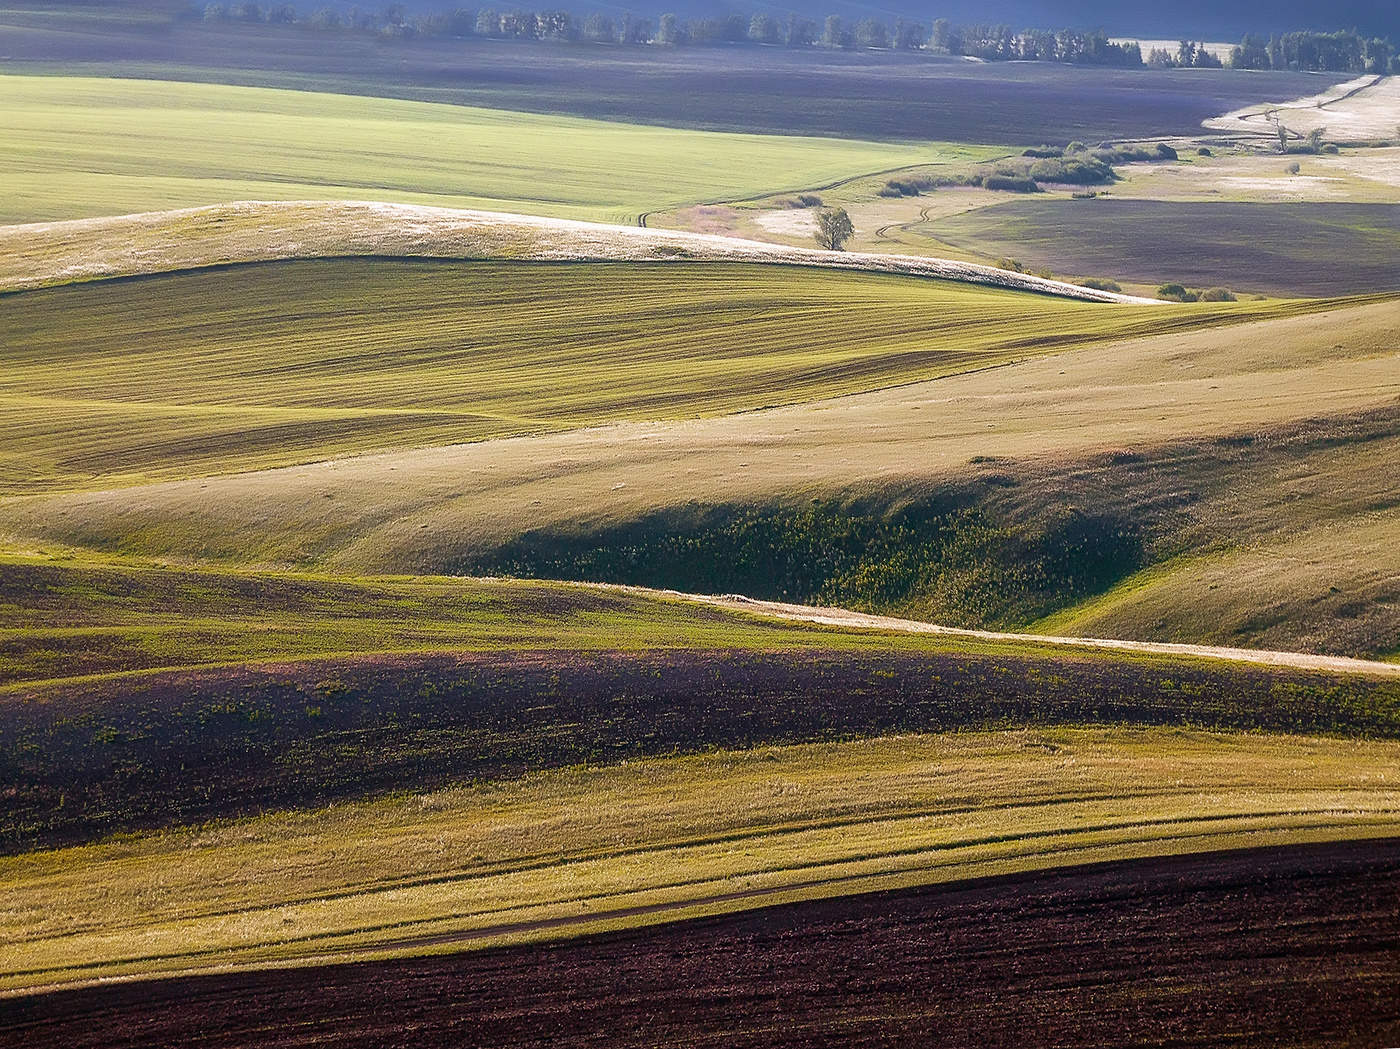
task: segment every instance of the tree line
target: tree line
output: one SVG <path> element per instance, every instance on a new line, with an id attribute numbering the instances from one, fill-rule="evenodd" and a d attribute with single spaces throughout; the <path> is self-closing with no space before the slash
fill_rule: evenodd
<path id="1" fill-rule="evenodd" d="M 304 13 L 291 3 L 260 4 L 252 0 L 218 1 L 192 13 L 210 23 L 301 25 L 312 29 L 372 33 L 388 38 L 433 37 L 571 41 L 676 47 L 747 44 L 792 48 L 916 51 L 994 61 L 1041 61 L 1117 67 L 1222 67 L 1221 59 L 1201 43 L 1183 39 L 1176 50 L 1154 49 L 1145 56 L 1138 42 L 1114 42 L 1102 31 L 1012 29 L 1009 25 L 957 24 L 941 18 L 928 23 L 897 18 L 893 23 L 872 17 L 852 21 L 832 14 L 819 23 L 790 13 L 784 19 L 767 13 L 686 19 L 667 13 L 655 21 L 630 14 L 614 15 L 596 12 L 581 18 L 566 10 L 467 9 L 412 15 L 400 3 L 377 9 L 321 7 Z M 1347 32 L 1294 32 L 1267 38 L 1248 36 L 1232 50 L 1230 66 L 1247 69 L 1286 69 L 1337 72 L 1400 72 L 1400 57 L 1389 40 Z"/>

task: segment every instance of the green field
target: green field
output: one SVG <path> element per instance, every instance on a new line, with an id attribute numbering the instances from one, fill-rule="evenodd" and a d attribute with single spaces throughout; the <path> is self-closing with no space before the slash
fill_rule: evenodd
<path id="1" fill-rule="evenodd" d="M 370 260 L 287 262 L 37 290 L 5 298 L 0 337 L 10 348 L 0 398 L 0 491 L 14 493 L 113 485 L 278 466 L 370 450 L 455 443 L 632 420 L 673 419 L 735 412 L 901 384 L 1153 332 L 1182 331 L 1316 308 L 1283 304 L 1129 307 L 1077 302 L 948 282 L 792 267 L 724 264 L 446 263 Z"/>
<path id="2" fill-rule="evenodd" d="M 0 721 L 0 995 L 121 978 L 396 957 L 557 939 L 793 901 L 1142 857 L 1400 835 L 1400 667 L 1303 656 L 1090 645 L 1087 636 L 1236 644 L 1400 659 L 1400 394 L 1395 291 L 1300 299 L 1175 303 L 1077 301 L 1075 288 L 1012 290 L 986 272 L 876 273 L 860 256 L 756 255 L 740 244 L 636 228 L 646 212 L 845 183 L 859 196 L 891 169 L 992 160 L 993 147 L 710 132 L 309 91 L 52 75 L 0 77 Z M 924 628 L 868 622 L 694 594 L 735 594 L 920 617 Z M 628 222 L 629 228 L 514 221 L 392 202 Z M 1154 265 L 1182 265 L 1191 245 L 1131 244 Z M 869 243 L 892 244 L 880 197 L 861 217 Z M 1058 635 L 935 633 L 927 622 Z M 1077 251 L 1115 231 L 1089 224 L 1063 241 Z"/>
<path id="3" fill-rule="evenodd" d="M 820 185 L 862 173 L 942 160 L 980 159 L 1005 150 L 946 144 L 882 144 L 848 140 L 700 132 L 419 102 L 212 84 L 71 77 L 0 76 L 0 177 L 5 185 L 0 224 L 139 212 L 236 200 L 382 200 L 633 222 L 641 212 L 707 200 L 742 198 L 773 190 Z"/>
<path id="4" fill-rule="evenodd" d="M 1268 736 L 1233 737 L 1180 731 L 1105 729 L 929 736 L 761 749 L 533 775 L 517 781 L 438 791 L 0 859 L 0 986 L 10 989 L 133 974 L 311 959 L 325 961 L 482 946 L 616 928 L 788 900 L 1133 856 L 1396 833 L 1400 828 L 1400 748 L 1395 744 Z"/>
<path id="5" fill-rule="evenodd" d="M 0 501 L 0 523 L 18 548 L 64 548 L 237 565 L 299 565 L 330 573 L 519 573 L 837 603 L 954 623 L 1237 644 L 1388 657 L 1396 652 L 1394 441 L 1394 300 L 1128 307 L 1095 305 L 915 279 L 760 266 L 363 263 L 279 264 L 50 289 L 8 297 L 9 323 L 32 333 L 34 351 L 15 356 L 5 448 L 12 488 L 37 492 Z M 288 320 L 279 312 L 298 273 L 307 280 L 302 309 Z M 690 276 L 679 307 L 658 308 L 675 273 Z M 1137 335 L 1157 318 L 1198 331 Z M 396 443 L 422 446 L 346 458 L 344 452 Z M 222 471 L 301 459 L 305 465 L 232 474 Z M 743 411 L 771 400 L 800 402 L 772 411 Z M 366 287 L 388 307 L 363 310 Z M 321 272 L 358 277 L 317 283 Z"/>

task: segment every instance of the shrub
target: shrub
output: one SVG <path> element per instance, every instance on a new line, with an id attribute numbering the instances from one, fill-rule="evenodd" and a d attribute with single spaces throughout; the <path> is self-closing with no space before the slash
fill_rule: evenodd
<path id="1" fill-rule="evenodd" d="M 1212 157 L 1214 152 L 1208 147 L 1202 146 L 1196 150 L 1198 156 L 1205 157 Z"/>
<path id="2" fill-rule="evenodd" d="M 1338 145 L 1334 143 L 1328 143 L 1320 148 L 1319 152 L 1326 154 L 1336 155 L 1340 153 L 1340 149 Z"/>
<path id="3" fill-rule="evenodd" d="M 1164 143 L 1159 143 L 1156 148 L 1158 154 L 1161 159 L 1174 161 L 1179 159 L 1179 154 L 1174 148 Z"/>
<path id="4" fill-rule="evenodd" d="M 1168 283 L 1161 286 L 1157 289 L 1157 296 L 1162 299 L 1178 301 L 1184 302 L 1188 293 L 1186 288 L 1182 285 L 1178 283 Z"/>
<path id="5" fill-rule="evenodd" d="M 1201 292 L 1199 296 L 1199 300 L 1205 302 L 1231 302 L 1236 301 L 1236 297 L 1230 290 L 1220 287 L 1216 287 Z"/>
<path id="6" fill-rule="evenodd" d="M 1301 165 L 1296 161 L 1289 164 L 1285 169 L 1287 174 L 1292 175 L 1298 175 L 1301 170 Z"/>
<path id="7" fill-rule="evenodd" d="M 996 263 L 996 268 L 1021 273 L 1026 272 L 1024 265 L 1019 260 L 1008 258 L 1001 258 Z"/>
<path id="8" fill-rule="evenodd" d="M 799 194 L 796 199 L 798 207 L 803 208 L 821 207 L 823 202 L 821 197 L 811 194 Z"/>
<path id="9" fill-rule="evenodd" d="M 1049 158 L 1053 159 L 1062 157 L 1065 151 L 1057 147 L 1045 146 L 1027 148 L 1023 152 L 1023 156 L 1031 158 Z"/>
<path id="10" fill-rule="evenodd" d="M 1098 195 L 1097 191 L 1089 190 L 1077 191 L 1071 194 L 1072 199 L 1080 200 L 1095 199 Z"/>
<path id="11" fill-rule="evenodd" d="M 916 196 L 920 194 L 921 186 L 921 180 L 905 179 L 891 179 L 886 182 L 884 186 L 878 193 L 882 196 Z"/>
<path id="12" fill-rule="evenodd" d="M 1103 278 L 1091 278 L 1081 279 L 1078 283 L 1080 286 L 1094 290 L 1118 293 L 1122 291 L 1121 286 L 1116 282 L 1112 280 Z"/>
<path id="13" fill-rule="evenodd" d="M 1082 157 L 1068 160 L 1055 160 L 1045 159 L 1035 162 L 1030 168 L 1028 173 L 1029 177 L 1039 182 L 1050 182 L 1079 185 L 1104 183 L 1114 180 L 1112 168 L 1105 163 L 1096 159 Z"/>
<path id="14" fill-rule="evenodd" d="M 1039 192 L 1040 188 L 1033 178 L 995 174 L 983 178 L 982 185 L 986 188 L 992 190 L 1023 193 L 1032 193 Z"/>

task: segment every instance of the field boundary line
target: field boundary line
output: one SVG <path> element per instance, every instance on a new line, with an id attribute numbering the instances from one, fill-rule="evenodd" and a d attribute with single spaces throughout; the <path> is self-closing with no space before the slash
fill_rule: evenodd
<path id="1" fill-rule="evenodd" d="M 663 597 L 714 607 L 745 611 L 769 618 L 837 627 L 939 635 L 989 641 L 1037 644 L 1158 655 L 1175 655 L 1293 669 L 1400 678 L 1400 663 L 1307 653 L 1185 643 L 1023 633 L 954 627 L 918 620 L 860 612 L 844 608 L 796 604 L 756 599 L 737 594 L 708 595 L 619 584 L 589 583 L 585 585 L 627 593 Z"/>

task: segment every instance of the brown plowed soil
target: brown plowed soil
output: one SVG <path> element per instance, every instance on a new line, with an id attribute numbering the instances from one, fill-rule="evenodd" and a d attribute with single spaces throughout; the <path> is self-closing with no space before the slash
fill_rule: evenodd
<path id="1" fill-rule="evenodd" d="M 718 1046 L 1040 1047 L 1057 1046 L 1387 1046 L 1400 1044 L 1400 839 L 1138 861 L 981 881 L 933 890 L 868 895 L 792 905 L 568 943 L 421 959 L 115 985 L 0 1002 L 0 1046 L 49 1047 L 369 1047 Z"/>
<path id="2" fill-rule="evenodd" d="M 638 652 L 541 652 L 384 655 L 126 676 L 13 691 L 0 700 L 0 853 L 91 839 L 113 831 L 174 824 L 474 779 L 502 779 L 545 768 L 730 747 L 829 740 L 886 734 L 1053 724 L 1181 725 L 1227 729 L 1400 737 L 1400 681 L 1168 658 L 1105 659 L 1070 649 L 1050 660 L 1034 652 L 974 653 L 749 651 L 718 649 Z"/>

